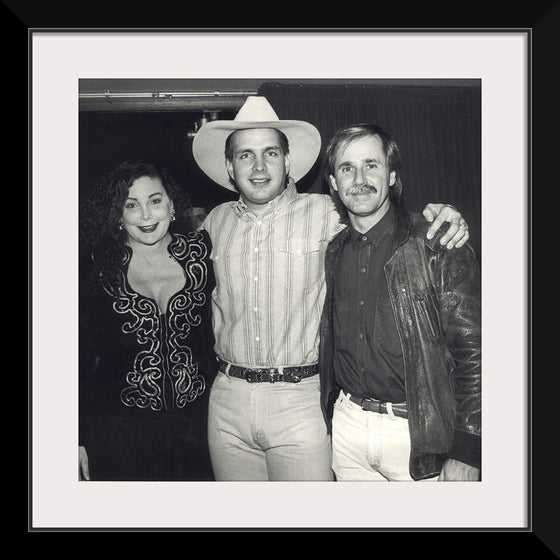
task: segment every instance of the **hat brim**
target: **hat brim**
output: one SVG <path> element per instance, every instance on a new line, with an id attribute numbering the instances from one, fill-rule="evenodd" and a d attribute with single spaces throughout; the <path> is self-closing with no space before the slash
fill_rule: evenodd
<path id="1" fill-rule="evenodd" d="M 311 124 L 304 121 L 288 120 L 260 122 L 242 122 L 241 121 L 212 121 L 204 124 L 196 134 L 193 141 L 192 147 L 194 159 L 205 174 L 218 184 L 232 191 L 237 191 L 231 181 L 225 165 L 225 143 L 227 138 L 232 132 L 243 129 L 272 128 L 282 131 L 288 137 L 290 157 L 290 175 L 296 182 L 305 176 L 313 166 L 319 155 L 321 147 L 321 139 L 319 131 Z"/>

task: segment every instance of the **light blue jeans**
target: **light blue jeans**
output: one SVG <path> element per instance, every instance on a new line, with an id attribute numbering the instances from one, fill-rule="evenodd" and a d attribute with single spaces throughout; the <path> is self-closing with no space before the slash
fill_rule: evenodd
<path id="1" fill-rule="evenodd" d="M 219 372 L 210 392 L 208 433 L 211 459 L 215 477 L 220 481 L 333 481 L 331 443 L 320 407 L 319 374 L 295 383 L 249 383 L 245 380 L 227 376 Z"/>
<path id="2" fill-rule="evenodd" d="M 350 401 L 348 396 L 341 392 L 334 406 L 332 443 L 333 447 L 333 469 L 336 475 L 337 481 L 413 481 L 409 471 L 409 461 L 411 447 L 408 420 L 389 414 L 381 414 L 364 410 L 358 405 Z M 424 480 L 435 481 L 437 477 Z"/>

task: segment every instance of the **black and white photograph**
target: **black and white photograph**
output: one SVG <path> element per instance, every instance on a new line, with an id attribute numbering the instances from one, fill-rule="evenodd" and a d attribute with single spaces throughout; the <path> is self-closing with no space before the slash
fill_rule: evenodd
<path id="1" fill-rule="evenodd" d="M 68 205 L 68 223 L 58 222 L 60 272 L 47 278 L 46 240 L 39 234 L 44 212 L 34 220 L 34 268 L 43 281 L 35 296 L 34 330 L 55 312 L 65 317 L 67 354 L 56 358 L 64 391 L 40 376 L 56 357 L 48 330 L 36 339 L 33 396 L 34 527 L 66 528 L 281 529 L 516 528 L 527 527 L 528 473 L 528 373 L 526 369 L 524 224 L 527 213 L 527 36 L 523 32 L 443 34 L 433 33 L 86 33 L 35 33 L 33 39 L 33 207 L 43 209 L 53 204 L 42 185 L 57 178 L 59 203 Z M 506 435 L 495 407 L 506 370 L 512 415 Z M 287 49 L 284 64 L 258 64 L 272 49 Z M 223 61 L 222 50 L 257 53 L 249 61 Z M 57 120 L 46 100 L 51 82 L 57 82 Z M 205 57 L 159 58 L 159 52 L 205 52 Z M 54 69 L 49 60 L 69 47 L 74 51 Z M 513 220 L 509 248 L 503 248 L 503 231 Z M 374 52 L 385 52 L 374 67 L 363 62 Z M 47 446 L 60 449 L 56 466 Z M 508 190 L 507 216 L 502 210 L 504 188 Z M 56 490 L 60 509 L 48 507 Z M 59 141 L 48 140 L 56 121 Z M 387 506 L 368 509 L 371 499 Z M 406 501 L 406 511 L 390 505 Z M 184 500 L 198 506 L 186 512 Z M 507 447 L 508 466 L 500 464 Z M 55 294 L 65 292 L 64 306 Z"/>
<path id="2" fill-rule="evenodd" d="M 91 480 L 345 481 L 479 480 L 481 463 L 481 311 L 479 259 L 468 239 L 471 222 L 474 239 L 480 240 L 481 81 L 273 82 L 224 80 L 164 82 L 149 80 L 80 81 L 80 225 L 81 275 L 89 278 L 80 284 L 80 420 L 80 475 Z M 87 193 L 89 176 L 106 175 Z M 407 213 L 404 200 L 426 212 Z"/>

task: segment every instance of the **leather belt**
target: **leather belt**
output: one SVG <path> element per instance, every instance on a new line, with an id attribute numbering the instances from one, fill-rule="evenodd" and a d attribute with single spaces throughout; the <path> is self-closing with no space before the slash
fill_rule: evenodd
<path id="1" fill-rule="evenodd" d="M 315 375 L 320 372 L 318 364 L 303 366 L 263 368 L 251 368 L 234 365 L 219 358 L 219 370 L 223 373 L 232 377 L 243 379 L 250 383 L 268 382 L 272 383 L 277 382 L 299 383 L 302 379 Z"/>
<path id="2" fill-rule="evenodd" d="M 358 405 L 364 410 L 374 412 L 381 414 L 389 414 L 388 403 L 369 398 L 361 398 L 350 395 L 348 400 Z M 396 416 L 403 418 L 407 418 L 407 412 L 406 403 L 391 403 L 392 412 Z"/>

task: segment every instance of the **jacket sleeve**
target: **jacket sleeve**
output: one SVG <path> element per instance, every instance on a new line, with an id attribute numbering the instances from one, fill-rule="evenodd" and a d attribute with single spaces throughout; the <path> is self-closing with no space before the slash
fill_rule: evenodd
<path id="1" fill-rule="evenodd" d="M 457 404 L 454 429 L 454 441 L 448 456 L 476 467 L 480 467 L 481 437 L 481 287 L 480 268 L 472 249 L 468 244 L 458 249 L 439 249 L 435 267 L 436 278 L 439 278 L 439 302 L 442 327 L 448 348 L 453 358 L 453 366 L 451 370 L 451 381 Z"/>

